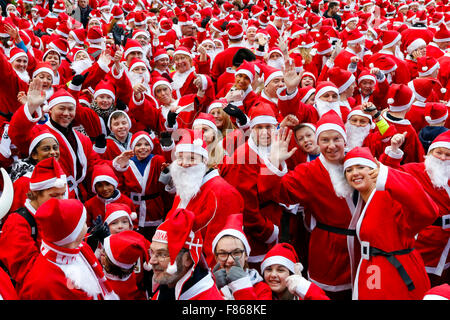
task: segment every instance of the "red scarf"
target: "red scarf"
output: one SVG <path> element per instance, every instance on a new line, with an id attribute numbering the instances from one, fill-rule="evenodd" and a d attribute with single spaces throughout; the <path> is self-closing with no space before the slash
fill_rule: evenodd
<path id="1" fill-rule="evenodd" d="M 76 259 L 77 255 L 81 254 L 87 261 L 94 272 L 97 278 L 100 285 L 102 291 L 102 295 L 103 299 L 108 300 L 119 300 L 119 298 L 115 292 L 113 291 L 104 274 L 103 269 L 100 263 L 91 248 L 83 242 L 80 246 L 74 249 L 70 249 L 57 246 L 42 241 L 41 250 L 41 254 L 47 259 L 52 262 L 56 264 L 70 264 Z"/>

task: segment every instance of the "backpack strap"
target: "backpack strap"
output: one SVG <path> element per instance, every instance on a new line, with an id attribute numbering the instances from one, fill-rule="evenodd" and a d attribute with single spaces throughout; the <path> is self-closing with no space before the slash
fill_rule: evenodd
<path id="1" fill-rule="evenodd" d="M 31 230 L 31 235 L 36 242 L 37 238 L 37 227 L 36 222 L 33 216 L 26 208 L 23 207 L 18 209 L 14 212 L 16 212 L 20 215 L 27 221 L 30 226 Z"/>

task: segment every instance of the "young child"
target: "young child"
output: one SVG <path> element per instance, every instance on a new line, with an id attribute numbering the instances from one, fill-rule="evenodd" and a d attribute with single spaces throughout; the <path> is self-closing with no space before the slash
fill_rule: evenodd
<path id="1" fill-rule="evenodd" d="M 134 231 L 129 230 L 113 234 L 105 238 L 100 260 L 103 267 L 105 275 L 114 291 L 120 298 L 120 300 L 148 300 L 148 296 L 143 284 L 137 277 L 135 271 L 139 261 L 145 260 L 144 266 L 148 266 L 150 242 L 140 234 Z"/>
<path id="2" fill-rule="evenodd" d="M 96 195 L 85 202 L 85 206 L 87 213 L 87 223 L 88 227 L 93 226 L 94 220 L 95 222 L 100 215 L 101 221 L 105 221 L 106 207 L 108 203 L 123 203 L 129 206 L 131 211 L 135 212 L 135 206 L 130 198 L 120 192 L 118 188 L 119 181 L 112 168 L 107 165 L 98 165 L 94 167 L 92 185 L 92 192 L 96 194 Z"/>

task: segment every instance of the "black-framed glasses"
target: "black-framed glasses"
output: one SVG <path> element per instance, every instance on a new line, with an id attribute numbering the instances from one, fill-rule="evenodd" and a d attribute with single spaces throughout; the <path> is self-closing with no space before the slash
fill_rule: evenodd
<path id="1" fill-rule="evenodd" d="M 226 261 L 230 255 L 231 255 L 233 259 L 240 259 L 242 256 L 244 252 L 245 251 L 241 249 L 237 249 L 230 252 L 224 252 L 224 251 L 216 253 L 216 257 L 221 261 Z"/>

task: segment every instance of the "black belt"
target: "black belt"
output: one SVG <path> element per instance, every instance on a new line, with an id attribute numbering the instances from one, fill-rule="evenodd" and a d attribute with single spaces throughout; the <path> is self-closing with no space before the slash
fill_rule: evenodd
<path id="1" fill-rule="evenodd" d="M 335 233 L 345 235 L 356 236 L 356 230 L 352 229 L 346 229 L 332 226 L 321 223 L 317 221 L 316 224 L 317 227 L 324 230 Z"/>
<path id="2" fill-rule="evenodd" d="M 155 193 L 147 195 L 133 195 L 132 198 L 133 201 L 138 202 L 148 200 L 154 199 L 158 197 L 160 195 L 158 191 L 157 193 Z"/>
<path id="3" fill-rule="evenodd" d="M 415 289 L 413 282 L 400 262 L 395 256 L 398 255 L 403 255 L 408 254 L 414 250 L 414 248 L 404 249 L 390 252 L 386 252 L 380 249 L 374 247 L 370 247 L 368 254 L 371 256 L 384 256 L 397 270 L 400 276 L 408 288 L 409 292 Z M 366 247 L 362 247 L 363 255 L 368 253 L 363 251 L 368 249 Z"/>
<path id="4" fill-rule="evenodd" d="M 274 203 L 274 202 L 270 200 L 259 204 L 259 208 L 260 210 L 264 208 L 273 203 Z"/>
<path id="5" fill-rule="evenodd" d="M 433 223 L 432 225 L 441 227 L 448 226 L 450 225 L 450 217 L 448 216 L 444 217 L 446 218 L 441 217 L 437 218 Z"/>

